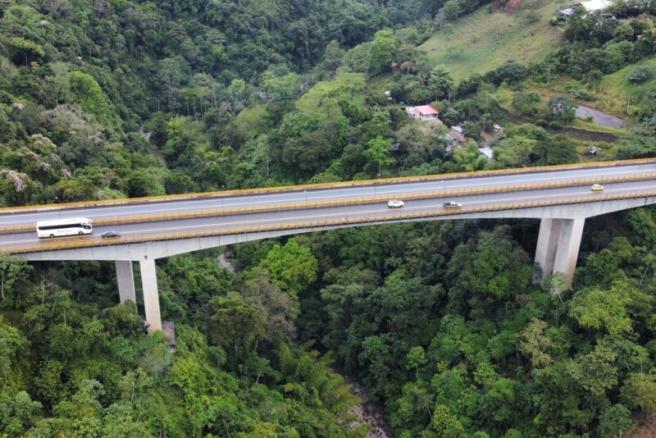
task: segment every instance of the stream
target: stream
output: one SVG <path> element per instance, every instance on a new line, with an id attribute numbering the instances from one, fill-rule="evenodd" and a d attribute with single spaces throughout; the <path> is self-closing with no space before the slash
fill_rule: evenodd
<path id="1" fill-rule="evenodd" d="M 360 405 L 352 407 L 351 413 L 355 415 L 361 422 L 370 424 L 370 428 L 366 438 L 391 438 L 392 435 L 388 426 L 385 421 L 380 407 L 370 399 L 365 388 L 356 383 L 352 383 L 352 393 L 362 398 L 362 402 Z"/>

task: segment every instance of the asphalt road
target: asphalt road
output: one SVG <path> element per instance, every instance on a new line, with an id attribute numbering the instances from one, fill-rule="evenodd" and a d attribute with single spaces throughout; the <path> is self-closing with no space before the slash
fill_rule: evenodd
<path id="1" fill-rule="evenodd" d="M 560 188 L 466 196 L 455 198 L 438 198 L 406 202 L 405 207 L 401 209 L 389 209 L 384 202 L 373 204 L 315 209 L 269 212 L 229 216 L 132 224 L 107 227 L 94 227 L 94 234 L 80 237 L 60 238 L 56 240 L 100 240 L 102 232 L 110 230 L 120 231 L 122 236 L 128 237 L 152 234 L 191 232 L 243 226 L 301 222 L 345 217 L 378 216 L 383 217 L 391 212 L 419 212 L 443 209 L 444 202 L 453 200 L 464 203 L 463 207 L 471 207 L 540 200 L 563 200 L 588 196 L 593 199 L 604 194 L 618 194 L 652 190 L 656 189 L 656 183 L 653 179 L 645 181 L 605 184 L 605 192 L 591 192 L 589 185 Z M 53 239 L 38 239 L 35 232 L 0 235 L 0 249 L 18 246 L 37 246 L 41 243 L 51 243 Z M 412 192 L 417 191 L 416 185 L 412 185 Z M 328 191 L 327 195 L 333 195 L 332 191 Z M 430 190 L 436 190 L 433 185 Z"/>
<path id="2" fill-rule="evenodd" d="M 591 118 L 593 123 L 599 125 L 614 128 L 622 128 L 624 125 L 624 121 L 617 117 L 603 112 L 595 109 L 584 106 L 578 106 L 575 111 L 576 117 L 584 119 Z"/>
<path id="3" fill-rule="evenodd" d="M 80 217 L 85 217 L 93 219 L 145 214 L 184 212 L 215 208 L 244 207 L 253 207 L 284 202 L 294 202 L 332 200 L 363 196 L 388 195 L 390 199 L 403 198 L 403 193 L 412 193 L 464 188 L 480 188 L 510 184 L 534 183 L 560 181 L 575 178 L 589 178 L 619 175 L 627 176 L 656 171 L 656 163 L 635 165 L 609 167 L 508 175 L 475 177 L 450 180 L 393 184 L 363 187 L 341 188 L 289 192 L 258 195 L 246 195 L 222 198 L 210 198 L 138 204 L 76 208 L 63 210 L 0 214 L 0 227 L 23 224 L 34 224 L 40 220 Z"/>

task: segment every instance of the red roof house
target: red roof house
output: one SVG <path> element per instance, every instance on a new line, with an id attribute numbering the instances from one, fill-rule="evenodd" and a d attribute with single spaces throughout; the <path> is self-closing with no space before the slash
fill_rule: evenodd
<path id="1" fill-rule="evenodd" d="M 423 105 L 419 106 L 411 107 L 406 107 L 406 112 L 412 117 L 419 120 L 437 120 L 438 116 L 438 111 L 430 105 Z"/>

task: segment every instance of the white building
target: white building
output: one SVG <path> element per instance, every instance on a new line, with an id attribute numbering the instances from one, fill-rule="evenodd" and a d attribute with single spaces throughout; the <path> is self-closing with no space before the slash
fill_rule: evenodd
<path id="1" fill-rule="evenodd" d="M 604 10 L 613 4 L 611 0 L 589 0 L 581 3 L 580 4 L 586 11 L 588 13 Z"/>
<path id="2" fill-rule="evenodd" d="M 559 13 L 560 18 L 566 20 L 575 14 L 577 6 L 584 9 L 586 14 L 592 13 L 599 12 L 604 10 L 612 5 L 612 0 L 589 0 L 583 2 L 577 3 L 569 7 L 560 10 Z"/>

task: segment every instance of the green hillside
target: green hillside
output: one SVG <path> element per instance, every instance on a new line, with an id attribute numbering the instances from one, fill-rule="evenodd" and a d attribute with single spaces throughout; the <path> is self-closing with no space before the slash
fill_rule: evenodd
<path id="1" fill-rule="evenodd" d="M 548 51 L 555 47 L 562 34 L 561 29 L 550 25 L 549 20 L 559 8 L 566 6 L 565 1 L 550 1 L 522 3 L 516 11 L 510 12 L 499 10 L 490 13 L 490 6 L 484 6 L 474 13 L 445 26 L 419 47 L 427 53 L 430 62 L 434 65 L 444 64 L 448 67 L 454 79 L 459 80 L 467 77 L 473 73 L 483 73 L 495 68 L 508 60 L 527 62 L 541 59 Z"/>
<path id="2" fill-rule="evenodd" d="M 623 68 L 618 71 L 604 77 L 601 82 L 597 93 L 598 99 L 598 106 L 603 109 L 617 114 L 622 114 L 627 113 L 631 116 L 637 108 L 635 104 L 642 98 L 646 90 L 653 90 L 656 83 L 656 78 L 652 78 L 642 83 L 633 83 L 629 80 L 629 76 L 637 70 L 647 68 L 653 71 L 656 70 L 656 57 L 652 57 L 641 61 Z"/>
<path id="3" fill-rule="evenodd" d="M 571 289 L 561 274 L 546 277 L 533 263 L 540 225 L 536 219 L 453 220 L 374 225 L 243 242 L 157 260 L 156 279 L 162 320 L 175 322 L 175 353 L 163 333 L 146 334 L 142 276 L 136 273 L 136 302 L 120 303 L 113 261 L 30 262 L 7 254 L 9 235 L 0 250 L 0 437 L 88 437 L 363 438 L 379 428 L 399 438 L 594 437 L 641 436 L 630 426 L 656 411 L 656 206 L 587 218 Z M 275 186 L 418 175 L 577 163 L 584 160 L 656 157 L 656 99 L 652 98 L 656 73 L 656 11 L 647 1 L 616 12 L 618 20 L 590 14 L 569 20 L 566 39 L 547 20 L 571 0 L 500 0 L 480 9 L 492 0 L 171 0 L 0 0 L 0 207 Z M 578 103 L 598 108 L 605 99 L 622 109 L 629 95 L 632 114 L 624 130 L 599 127 L 575 117 Z M 440 121 L 414 120 L 403 107 L 430 103 L 440 110 Z M 215 220 L 192 225 L 205 233 L 227 224 L 218 211 Z M 135 228 L 117 224 L 117 249 Z M 538 61 L 550 50 L 557 51 L 532 68 L 505 60 Z M 426 205 L 409 200 L 403 211 L 428 211 Z M 447 27 L 436 26 L 442 16 L 464 16 Z M 454 194 L 454 200 L 471 206 L 472 197 Z M 384 215 L 386 198 L 371 208 Z M 543 287 L 533 283 L 534 275 L 545 278 Z M 460 125 L 465 142 L 452 133 Z M 462 81 L 473 72 L 490 73 Z M 156 240 L 159 229 L 144 232 Z M 490 146 L 491 158 L 478 149 Z"/>

